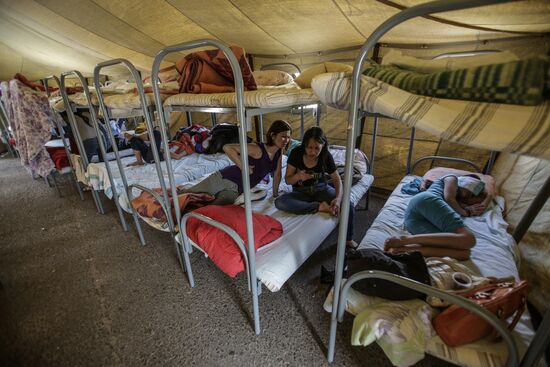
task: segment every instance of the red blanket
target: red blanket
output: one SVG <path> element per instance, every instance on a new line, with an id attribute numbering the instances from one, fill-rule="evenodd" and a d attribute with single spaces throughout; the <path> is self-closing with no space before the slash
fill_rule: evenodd
<path id="1" fill-rule="evenodd" d="M 45 147 L 48 152 L 51 158 L 54 163 L 57 170 L 60 170 L 70 165 L 69 162 L 65 149 L 63 147 L 57 148 Z"/>
<path id="2" fill-rule="evenodd" d="M 181 93 L 219 93 L 234 92 L 234 79 L 232 70 L 229 62 L 221 50 L 216 49 L 191 53 L 176 63 L 176 68 L 180 75 L 178 79 Z M 242 72 L 245 90 L 256 90 L 257 87 L 243 49 L 233 45 L 231 49 L 237 58 Z"/>
<path id="3" fill-rule="evenodd" d="M 245 269 L 245 264 L 241 253 L 238 247 L 229 235 L 217 228 L 194 218 L 190 218 L 187 223 L 187 234 L 192 241 L 203 249 L 220 269 L 231 277 L 235 277 L 239 273 Z M 210 205 L 193 211 L 196 213 L 204 215 L 225 224 L 234 229 L 244 242 L 247 248 L 247 240 L 244 208 L 233 205 L 224 206 Z M 283 229 L 282 224 L 275 219 L 267 215 L 253 213 L 254 241 L 254 247 L 256 250 L 264 245 L 272 242 L 278 238 L 283 234 Z"/>

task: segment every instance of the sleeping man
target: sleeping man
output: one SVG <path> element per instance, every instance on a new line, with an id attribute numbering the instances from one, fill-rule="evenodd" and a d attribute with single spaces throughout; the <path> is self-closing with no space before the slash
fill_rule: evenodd
<path id="1" fill-rule="evenodd" d="M 405 212 L 404 225 L 411 235 L 387 238 L 384 245 L 385 250 L 394 253 L 414 251 L 419 251 L 426 257 L 441 257 L 448 256 L 460 260 L 467 260 L 470 255 L 470 250 L 476 243 L 475 237 L 463 222 L 462 217 L 467 217 L 481 215 L 494 198 L 494 180 L 490 176 L 474 174 L 464 171 L 437 168 L 428 172 L 424 177 L 421 186 L 421 192 L 411 199 Z"/>

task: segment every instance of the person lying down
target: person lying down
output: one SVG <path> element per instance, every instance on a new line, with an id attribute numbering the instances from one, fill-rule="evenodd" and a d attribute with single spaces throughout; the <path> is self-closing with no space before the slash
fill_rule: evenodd
<path id="1" fill-rule="evenodd" d="M 411 199 L 406 210 L 404 220 L 404 227 L 412 234 L 387 238 L 384 244 L 385 251 L 396 253 L 414 251 L 419 251 L 426 257 L 442 257 L 446 256 L 461 260 L 469 260 L 470 250 L 476 245 L 476 240 L 473 234 L 464 223 L 463 217 L 482 215 L 494 198 L 495 186 L 494 179 L 490 176 L 451 169 L 435 168 L 424 175 L 420 188 L 420 192 Z"/>

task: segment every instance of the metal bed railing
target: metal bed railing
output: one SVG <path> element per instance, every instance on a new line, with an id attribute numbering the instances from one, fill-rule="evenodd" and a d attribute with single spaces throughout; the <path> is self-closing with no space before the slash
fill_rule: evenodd
<path id="1" fill-rule="evenodd" d="M 508 2 L 512 0 L 450 0 L 444 1 L 440 0 L 411 7 L 391 17 L 379 26 L 369 37 L 361 49 L 354 66 L 352 77 L 350 111 L 348 119 L 347 147 L 346 162 L 351 162 L 352 158 L 351 149 L 357 134 L 358 117 L 361 113 L 359 106 L 359 96 L 362 66 L 366 59 L 369 52 L 383 35 L 397 25 L 412 18 L 440 12 L 465 9 L 487 5 Z M 344 186 L 340 224 L 338 236 L 337 255 L 336 261 L 333 308 L 331 318 L 328 352 L 327 356 L 329 363 L 333 361 L 334 357 L 338 315 L 344 312 L 341 308 L 345 303 L 344 294 L 340 295 L 345 247 L 345 239 L 348 217 L 352 170 L 351 165 L 347 164 L 345 172 L 343 186 Z M 502 335 L 506 339 L 509 350 L 508 366 L 517 365 L 517 349 L 511 340 L 508 332 L 503 330 Z M 490 315 L 486 315 L 480 307 L 464 303 L 464 307 L 481 316 L 493 324 L 499 331 L 502 327 L 498 322 L 494 323 Z M 541 353 L 540 349 L 549 343 L 546 339 L 546 343 L 538 341 L 533 354 Z M 550 185 L 547 181 L 547 190 L 543 190 L 546 197 L 540 199 L 546 202 L 550 189 Z M 530 215 L 530 221 L 526 220 L 525 228 L 534 220 L 534 215 Z M 550 317 L 550 312 L 548 312 L 543 322 L 546 326 L 550 322 L 546 319 Z M 409 152 L 407 171 L 410 172 L 410 160 L 411 152 Z M 421 290 L 425 293 L 433 290 L 428 288 Z M 395 281 L 395 277 L 388 277 L 389 281 Z M 490 165 L 491 167 L 494 160 L 492 155 Z M 461 302 L 461 299 L 456 300 L 452 302 Z M 368 274 L 356 275 L 360 277 Z M 447 296 L 445 293 L 440 296 Z M 377 275 L 368 275 L 372 277 Z"/>
<path id="2" fill-rule="evenodd" d="M 305 108 L 310 105 L 316 105 L 315 112 L 316 110 L 316 126 L 320 126 L 320 116 L 321 112 L 320 103 L 307 103 L 283 107 L 265 108 L 254 107 L 245 108 L 245 117 L 247 129 L 251 130 L 251 122 L 252 118 L 258 118 L 257 133 L 259 140 L 263 142 L 264 131 L 263 128 L 263 115 L 271 113 L 290 111 L 292 114 L 297 108 L 300 112 L 300 126 L 301 136 L 303 136 L 305 127 Z M 212 125 L 216 127 L 217 121 L 216 114 L 229 113 L 235 113 L 237 108 L 231 107 L 212 107 L 190 106 L 163 106 L 165 117 L 168 121 L 171 112 L 185 112 L 189 126 L 192 124 L 192 112 L 199 112 L 210 113 L 211 117 Z M 289 65 L 295 68 L 300 72 L 300 68 L 296 65 L 292 63 L 275 63 L 262 66 L 262 70 L 267 66 L 269 67 L 281 65 Z"/>
<path id="3" fill-rule="evenodd" d="M 136 84 L 137 90 L 141 105 L 141 114 L 145 120 L 150 143 L 155 163 L 155 167 L 164 198 L 167 198 L 167 191 L 160 164 L 160 158 L 154 136 L 154 127 L 151 115 L 151 110 L 148 106 L 145 95 L 142 80 L 137 70 L 133 64 L 125 59 L 114 59 L 97 64 L 94 70 L 94 84 L 99 104 L 103 117 L 108 121 L 111 114 L 110 109 L 106 106 L 100 82 L 101 70 L 106 67 L 122 64 L 129 70 Z M 125 192 L 137 232 L 142 245 L 146 244 L 139 220 L 138 214 L 131 204 L 133 197 L 132 192 L 133 188 L 149 192 L 153 194 L 153 191 L 140 185 L 129 185 L 121 159 L 115 138 L 110 128 L 107 128 L 108 134 L 112 147 Z M 105 164 L 113 192 L 113 198 L 118 207 L 120 205 L 116 189 L 116 184 L 111 171 L 110 165 L 106 160 Z M 169 211 L 167 215 L 169 227 L 171 232 L 175 231 L 173 219 Z M 127 231 L 127 226 L 123 216 L 121 216 L 121 220 L 124 230 Z M 101 141 L 100 148 L 103 152 L 104 148 Z M 158 203 L 163 203 L 162 199 Z"/>
<path id="4" fill-rule="evenodd" d="M 156 56 L 154 61 L 151 75 L 155 100 L 158 107 L 163 106 L 157 81 L 160 65 L 165 56 L 172 53 L 207 46 L 216 47 L 224 53 L 230 64 L 233 73 L 235 86 L 236 104 L 234 111 L 237 115 L 237 123 L 239 130 L 239 135 L 241 167 L 248 167 L 247 122 L 243 98 L 244 89 L 242 73 L 237 60 L 235 56 L 228 46 L 216 40 L 203 39 L 167 47 L 161 50 Z M 166 127 L 170 109 L 163 108 L 163 113 L 159 113 L 161 124 L 161 132 L 167 170 L 173 198 L 177 198 L 177 190 L 169 151 Z M 242 177 L 247 235 L 247 243 L 254 244 L 252 217 L 250 183 L 248 172 L 243 169 Z M 250 287 L 252 294 L 253 313 L 255 334 L 260 334 L 260 328 L 258 290 L 258 284 L 250 281 Z M 194 283 L 188 251 L 184 247 L 181 262 L 187 268 L 190 285 L 194 288 Z M 251 244 L 248 248 L 248 262 L 251 276 L 256 276 L 255 249 Z M 177 221 L 183 226 L 178 200 L 173 200 Z"/>
<path id="5" fill-rule="evenodd" d="M 10 131 L 10 127 L 8 115 L 4 105 L 3 101 L 0 100 L 0 128 L 3 140 L 4 140 L 7 147 L 8 151 L 14 158 L 18 156 L 17 152 L 15 148 L 11 146 L 10 141 L 11 135 Z"/>
<path id="6" fill-rule="evenodd" d="M 78 182 L 78 179 L 76 175 L 76 171 L 69 145 L 65 137 L 64 130 L 60 123 L 59 119 L 54 116 L 58 113 L 50 106 L 53 121 L 63 145 L 66 154 L 69 161 L 71 172 L 71 176 L 73 179 L 81 200 L 84 200 L 83 192 Z M 48 98 L 50 97 L 49 80 L 54 80 L 59 88 L 60 86 L 60 79 L 56 76 L 49 76 L 42 79 L 46 94 Z M 61 195 L 54 176 L 53 178 L 55 187 L 61 197 Z"/>
<path id="7" fill-rule="evenodd" d="M 80 154 L 80 158 L 83 164 L 84 171 L 87 170 L 89 163 L 83 141 L 78 128 L 74 113 L 77 108 L 82 108 L 87 109 L 91 114 L 94 110 L 94 108 L 86 80 L 79 71 L 74 70 L 70 71 L 62 72 L 59 82 L 60 91 L 64 104 L 70 126 L 77 146 Z M 84 94 L 88 105 L 84 107 L 78 107 L 74 106 L 69 99 L 65 83 L 65 79 L 71 75 L 75 75 L 82 85 Z M 94 202 L 99 213 L 101 214 L 105 213 L 101 200 L 97 191 L 92 187 L 90 188 Z M 99 141 L 101 135 L 96 131 Z"/>
<path id="8" fill-rule="evenodd" d="M 509 352 L 506 366 L 508 367 L 517 365 L 518 357 L 518 351 L 512 336 L 505 325 L 493 314 L 484 308 L 479 306 L 474 302 L 464 297 L 458 296 L 401 276 L 386 272 L 381 271 L 365 270 L 357 273 L 353 275 L 342 284 L 341 295 L 337 304 L 333 302 L 333 313 L 337 311 L 337 321 L 342 322 L 347 300 L 349 289 L 355 282 L 365 279 L 383 279 L 428 295 L 437 297 L 453 304 L 456 304 L 479 316 L 494 327 L 505 342 Z M 336 287 L 334 292 L 336 294 Z"/>

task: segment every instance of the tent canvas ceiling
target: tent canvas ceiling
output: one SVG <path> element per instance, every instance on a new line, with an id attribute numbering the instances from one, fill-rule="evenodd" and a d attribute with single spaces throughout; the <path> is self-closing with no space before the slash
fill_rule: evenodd
<path id="1" fill-rule="evenodd" d="M 128 59 L 145 72 L 150 71 L 154 55 L 165 46 L 202 38 L 215 38 L 227 43 L 241 45 L 251 55 L 293 55 L 360 46 L 376 27 L 402 8 L 425 2 L 414 0 L 290 0 L 267 1 L 247 0 L 70 0 L 0 0 L 0 79 L 10 79 L 17 71 L 32 79 L 75 69 L 89 75 L 98 62 L 120 57 Z M 509 3 L 468 10 L 436 14 L 430 19 L 414 19 L 399 26 L 383 37 L 382 42 L 405 44 L 475 41 L 550 32 L 550 1 L 534 0 Z M 115 76 L 121 73 L 120 66 L 105 70 Z M 178 59 L 181 55 L 173 55 L 167 58 L 165 66 Z"/>

